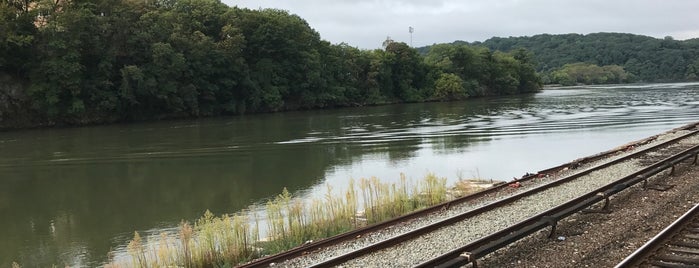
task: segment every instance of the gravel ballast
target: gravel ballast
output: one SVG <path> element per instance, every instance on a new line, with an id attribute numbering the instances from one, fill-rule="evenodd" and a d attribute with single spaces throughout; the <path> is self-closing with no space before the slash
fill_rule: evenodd
<path id="1" fill-rule="evenodd" d="M 620 193 L 611 200 L 609 207 L 610 214 L 589 213 L 591 214 L 578 213 L 558 223 L 556 236 L 564 239 L 547 239 L 548 230 L 533 235 L 521 240 L 506 248 L 489 255 L 479 262 L 479 267 L 613 267 L 693 206 L 699 203 L 699 166 L 685 164 L 678 168 L 674 176 L 658 176 L 651 181 L 674 186 L 670 190 L 662 191 L 642 189 L 639 184 Z"/>
<path id="2" fill-rule="evenodd" d="M 342 267 L 409 267 L 434 257 L 455 247 L 475 240 L 483 236 L 507 227 L 609 183 L 617 179 L 632 173 L 641 167 L 639 160 L 630 160 L 601 171 L 596 171 L 577 179 L 572 182 L 526 197 L 519 201 L 496 210 L 483 213 L 453 226 L 446 227 L 396 247 L 378 252 L 344 263 Z M 452 206 L 449 210 L 440 212 L 376 232 L 348 242 L 342 243 L 277 265 L 285 267 L 302 267 L 318 263 L 330 257 L 340 255 L 414 229 L 512 195 L 550 181 L 566 176 L 583 169 L 627 155 L 632 152 L 627 152 L 592 163 L 588 163 L 575 170 L 567 170 L 549 178 L 541 179 L 525 184 L 521 188 L 480 199 L 478 203 L 468 203 Z M 654 142 L 633 149 L 634 151 L 657 144 L 659 142 L 687 133 L 685 130 L 659 136 Z M 509 261 L 506 265 L 501 262 L 492 267 L 520 265 L 516 262 Z M 693 138 L 689 143 L 697 144 L 699 138 Z"/>

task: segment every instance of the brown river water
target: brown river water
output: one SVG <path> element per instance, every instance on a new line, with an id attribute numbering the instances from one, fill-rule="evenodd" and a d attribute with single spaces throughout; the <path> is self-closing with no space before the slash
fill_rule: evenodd
<path id="1" fill-rule="evenodd" d="M 148 235 L 170 230 L 183 220 L 194 221 L 208 209 L 215 214 L 232 213 L 275 196 L 285 187 L 298 196 L 314 197 L 325 193 L 327 184 L 342 189 L 350 179 L 375 176 L 386 182 L 397 181 L 401 173 L 418 180 L 430 172 L 453 183 L 460 178 L 507 180 L 605 150 L 699 120 L 699 83 L 679 84 L 646 84 L 548 89 L 538 94 L 469 100 L 461 102 L 408 104 L 239 116 L 210 119 L 73 128 L 24 130 L 0 133 L 0 267 L 8 267 L 15 261 L 24 267 L 69 266 L 96 266 L 105 262 L 110 251 L 120 256 L 135 230 Z"/>

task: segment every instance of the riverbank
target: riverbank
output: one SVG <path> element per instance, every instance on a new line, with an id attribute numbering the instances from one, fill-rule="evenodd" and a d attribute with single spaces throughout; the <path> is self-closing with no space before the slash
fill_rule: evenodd
<path id="1" fill-rule="evenodd" d="M 204 116 L 170 116 L 154 119 L 142 119 L 138 120 L 130 119 L 126 120 L 118 118 L 97 118 L 87 119 L 80 121 L 73 121 L 47 120 L 27 106 L 27 98 L 24 94 L 25 88 L 20 88 L 17 85 L 9 87 L 5 87 L 5 92 L 0 92 L 0 132 L 4 132 L 37 129 L 49 129 L 72 128 L 118 125 L 138 124 L 149 123 L 164 123 L 191 120 L 237 118 L 248 116 L 264 115 L 284 113 L 303 112 L 313 112 L 346 109 L 359 109 L 368 107 L 372 107 L 421 103 L 433 103 L 458 102 L 478 100 L 486 100 L 506 96 L 475 96 L 467 98 L 455 100 L 451 100 L 429 99 L 421 101 L 392 101 L 384 100 L 373 103 L 352 103 L 344 105 L 337 105 L 329 107 L 295 108 L 286 109 L 275 111 L 265 111 L 251 112 L 240 114 L 227 114 Z M 539 92 L 528 92 L 509 96 L 528 96 Z M 4 88 L 0 84 L 0 89 Z"/>
<path id="2" fill-rule="evenodd" d="M 559 164 L 563 161 L 594 153 L 695 121 L 699 117 L 697 87 L 673 84 L 638 88 L 619 87 L 606 89 L 546 90 L 537 94 L 441 103 L 418 103 L 343 109 L 266 114 L 262 115 L 60 129 L 56 128 L 6 132 L 0 133 L 0 168 L 4 176 L 0 183 L 0 260 L 15 260 L 27 267 L 56 265 L 97 266 L 105 262 L 110 249 L 123 251 L 137 230 L 143 238 L 176 228 L 182 219 L 194 222 L 208 209 L 215 215 L 234 214 L 254 203 L 263 204 L 286 188 L 296 196 L 323 198 L 328 183 L 338 192 L 344 192 L 349 179 L 375 176 L 387 183 L 399 183 L 399 172 L 419 179 L 428 172 L 447 179 L 451 186 L 460 178 L 474 177 L 503 180 Z"/>
<path id="3" fill-rule="evenodd" d="M 200 237 L 191 245 L 185 244 L 191 239 L 181 233 L 191 233 L 191 228 L 184 222 L 180 228 L 180 237 L 184 245 L 174 245 L 176 252 L 166 253 L 171 246 L 158 247 L 157 251 L 151 246 L 151 252 L 142 246 L 141 237 L 137 234 L 129 245 L 129 253 L 137 266 L 174 265 L 185 263 L 196 263 L 196 267 L 214 264 L 221 265 L 241 263 L 254 258 L 255 254 L 268 255 L 320 239 L 361 227 L 365 224 L 370 224 L 397 217 L 417 209 L 446 201 L 481 188 L 482 181 L 459 181 L 457 185 L 465 188 L 458 191 L 459 195 L 449 194 L 443 190 L 445 179 L 438 183 L 436 178 L 431 175 L 424 179 L 424 188 L 407 187 L 404 176 L 401 180 L 403 185 L 384 185 L 374 178 L 370 180 L 362 179 L 359 184 L 364 202 L 369 208 L 357 212 L 354 182 L 350 181 L 349 189 L 344 198 L 335 199 L 329 187 L 324 202 L 330 205 L 327 210 L 316 206 L 307 211 L 303 201 L 292 201 L 291 195 L 286 191 L 267 204 L 267 215 L 279 215 L 267 220 L 272 223 L 268 228 L 273 231 L 268 238 L 259 240 L 259 229 L 239 227 L 246 217 L 233 216 L 235 224 L 225 215 L 219 219 L 208 213 L 195 225 L 194 237 Z M 664 140 L 695 126 L 699 123 L 693 123 L 670 131 L 620 146 L 608 151 L 588 157 L 586 161 L 594 161 L 605 162 L 606 158 L 618 156 L 660 140 Z M 233 247 L 241 252 L 218 255 L 222 248 L 230 248 L 225 242 L 232 239 L 216 239 L 215 237 L 226 234 L 233 227 L 238 234 L 249 234 L 252 229 L 254 234 L 239 236 L 244 239 Z M 188 248 L 196 248 L 202 254 L 188 255 Z M 201 243 L 222 245 L 219 247 L 202 248 Z M 203 259 L 195 256 L 220 256 L 210 259 Z M 510 187 L 519 188 L 520 183 L 512 183 Z M 164 257 L 173 263 L 157 261 Z M 177 260 L 166 256 L 185 256 Z M 571 172 L 568 167 L 556 172 Z M 404 205 L 423 202 L 421 206 Z M 312 215 L 306 220 L 300 215 Z M 584 160 L 576 160 L 570 163 L 579 163 Z M 243 243 L 252 237 L 250 244 Z M 137 245 L 137 251 L 132 248 L 133 244 Z M 203 242 L 212 239 L 218 242 Z M 254 224 L 259 227 L 257 217 Z M 164 243 L 161 239 L 157 244 L 161 245 Z M 249 259 L 239 259 L 241 255 Z M 409 192 L 408 188 L 416 189 Z M 374 215 L 381 215 L 379 219 Z M 311 202 L 317 204 L 315 200 Z"/>
<path id="4" fill-rule="evenodd" d="M 98 13 L 93 6 L 61 1 L 58 11 L 41 23 L 31 23 L 35 18 L 27 11 L 3 18 L 11 27 L 6 30 L 24 40 L 15 47 L 12 54 L 0 55 L 7 64 L 0 66 L 0 76 L 8 76 L 17 84 L 24 86 L 19 95 L 6 95 L 18 105 L 0 104 L 0 124 L 7 122 L 4 114 L 29 114 L 28 119 L 8 126 L 59 126 L 144 121 L 178 118 L 192 118 L 339 107 L 361 106 L 385 103 L 407 103 L 437 100 L 459 100 L 474 96 L 496 96 L 538 92 L 541 88 L 541 80 L 535 71 L 531 57 L 526 51 L 500 52 L 462 44 L 443 44 L 424 55 L 403 42 L 385 40 L 383 49 L 363 50 L 343 44 L 332 44 L 321 39 L 317 32 L 301 17 L 279 9 L 248 9 L 228 6 L 216 1 L 200 2 L 196 5 L 176 1 L 169 5 L 133 3 L 127 1 L 101 7 Z M 470 55 L 466 61 L 447 60 L 459 55 Z M 38 3 L 36 9 L 57 9 Z M 0 95 L 10 91 L 0 83 Z"/>
<path id="5" fill-rule="evenodd" d="M 0 132 L 34 129 L 87 127 L 96 126 L 167 122 L 204 119 L 227 118 L 282 113 L 310 111 L 317 111 L 358 108 L 418 103 L 447 102 L 459 102 L 469 100 L 486 100 L 499 97 L 510 96 L 523 96 L 535 94 L 541 91 L 541 87 L 535 90 L 513 94 L 496 95 L 466 95 L 456 98 L 444 98 L 429 96 L 407 100 L 396 98 L 380 97 L 371 100 L 357 101 L 318 106 L 301 106 L 292 104 L 270 110 L 251 110 L 231 111 L 214 114 L 142 114 L 135 117 L 129 116 L 125 117 L 118 114 L 108 114 L 98 113 L 81 116 L 70 115 L 63 118 L 48 116 L 41 110 L 37 110 L 31 96 L 28 95 L 30 84 L 27 80 L 16 79 L 0 71 Z"/>
<path id="6" fill-rule="evenodd" d="M 357 185 L 351 180 L 345 193 L 335 194 L 330 185 L 323 199 L 305 200 L 291 195 L 286 189 L 274 199 L 267 202 L 264 210 L 259 211 L 254 208 L 234 215 L 223 215 L 218 217 L 207 211 L 204 216 L 192 224 L 182 221 L 174 238 L 172 234 L 162 233 L 156 236 L 142 237 L 137 231 L 127 247 L 128 256 L 121 256 L 122 260 L 110 260 L 106 267 L 122 267 L 126 266 L 141 267 L 172 266 L 184 265 L 190 267 L 234 266 L 262 256 L 275 254 L 314 241 L 401 216 L 419 209 L 435 205 L 484 188 L 493 183 L 479 180 L 462 180 L 456 185 L 447 190 L 445 178 L 428 175 L 417 183 L 411 181 L 401 174 L 401 184 L 383 183 L 378 178 L 360 179 Z"/>

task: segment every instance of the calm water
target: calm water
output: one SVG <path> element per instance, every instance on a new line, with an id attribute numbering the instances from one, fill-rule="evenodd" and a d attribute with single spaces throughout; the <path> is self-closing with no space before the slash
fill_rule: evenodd
<path id="1" fill-rule="evenodd" d="M 26 267 L 51 265 L 94 266 L 105 261 L 109 250 L 122 248 L 135 232 L 155 232 L 175 226 L 182 220 L 195 220 L 208 208 L 216 214 L 232 213 L 277 194 L 284 187 L 302 195 L 314 195 L 325 191 L 325 184 L 345 186 L 350 178 L 377 176 L 384 181 L 397 180 L 401 172 L 416 180 L 430 172 L 454 182 L 459 176 L 503 180 L 556 165 L 696 121 L 699 117 L 699 84 L 656 84 L 613 87 L 592 87 L 561 90 L 553 89 L 534 95 L 445 103 L 412 104 L 247 116 L 215 119 L 61 129 L 32 130 L 0 133 L 0 267 L 8 267 L 14 260 Z"/>

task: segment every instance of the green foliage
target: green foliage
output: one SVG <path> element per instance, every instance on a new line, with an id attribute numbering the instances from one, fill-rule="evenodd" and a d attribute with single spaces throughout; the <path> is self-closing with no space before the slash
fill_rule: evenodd
<path id="1" fill-rule="evenodd" d="M 29 11 L 26 5 L 33 1 L 10 1 L 4 0 L 0 2 L 0 71 L 13 71 L 20 74 L 24 74 L 28 70 L 27 59 L 31 57 L 31 51 L 35 36 L 36 30 L 33 24 L 36 13 Z"/>
<path id="2" fill-rule="evenodd" d="M 360 50 L 344 44 L 329 44 L 301 18 L 286 11 L 273 9 L 253 10 L 229 7 L 217 0 L 117 1 L 108 0 L 86 1 L 30 1 L 0 1 L 0 71 L 10 76 L 13 81 L 29 81 L 26 88 L 28 99 L 14 110 L 29 110 L 33 121 L 43 124 L 82 124 L 169 118 L 194 117 L 345 106 L 360 106 L 386 103 L 430 101 L 436 99 L 459 99 L 469 96 L 509 94 L 539 90 L 538 78 L 532 70 L 523 67 L 531 64 L 509 54 L 493 53 L 484 48 L 448 47 L 440 62 L 424 57 L 405 43 L 386 40 L 384 50 Z M 463 81 L 463 89 L 454 86 L 454 77 L 442 73 L 453 73 Z M 441 78 L 438 91 L 435 84 Z M 12 114 L 1 110 L 0 114 Z"/>
<path id="3" fill-rule="evenodd" d="M 662 39 L 638 35 L 618 33 L 594 33 L 589 35 L 571 34 L 553 35 L 545 34 L 528 37 L 491 38 L 482 43 L 477 43 L 473 45 L 482 45 L 494 50 L 507 51 L 514 51 L 523 48 L 532 52 L 537 63 L 536 69 L 549 76 L 555 71 L 567 64 L 573 64 L 582 62 L 600 66 L 619 66 L 638 80 L 648 82 L 696 80 L 696 75 L 693 66 L 699 58 L 699 42 L 695 40 L 678 41 L 670 37 Z M 455 44 L 463 44 L 466 42 L 455 42 Z M 429 49 L 423 47 L 423 51 Z"/>
<path id="4" fill-rule="evenodd" d="M 616 65 L 598 66 L 593 64 L 581 63 L 577 63 L 573 64 L 566 64 L 560 69 L 556 70 L 551 73 L 551 83 L 560 84 L 566 86 L 580 84 L 596 84 L 625 83 L 630 82 L 631 76 L 620 66 Z"/>
<path id="5" fill-rule="evenodd" d="M 468 97 L 466 90 L 464 86 L 464 81 L 457 75 L 450 73 L 442 73 L 435 83 L 434 94 L 433 96 L 437 99 L 444 100 L 454 100 L 463 99 Z"/>
<path id="6" fill-rule="evenodd" d="M 261 239 L 259 224 L 260 219 L 255 208 L 233 215 L 216 216 L 208 210 L 192 225 L 184 221 L 179 226 L 176 239 L 173 234 L 164 233 L 143 238 L 137 231 L 127 247 L 127 252 L 130 257 L 111 261 L 104 267 L 182 267 L 231 267 L 258 257 L 284 251 L 310 241 L 325 238 L 371 224 L 383 221 L 409 213 L 413 211 L 444 202 L 451 197 L 447 195 L 446 179 L 430 174 L 417 183 L 407 179 L 402 173 L 399 183 L 385 183 L 374 177 L 370 179 L 361 179 L 358 186 L 351 179 L 346 191 L 337 195 L 328 184 L 327 192 L 323 197 L 305 200 L 293 196 L 286 188 L 283 192 L 267 202 L 265 209 L 267 227 L 266 237 Z M 361 206 L 365 209 L 360 211 L 356 210 Z M 359 203 L 359 193 L 363 203 Z"/>
<path id="7" fill-rule="evenodd" d="M 699 58 L 692 63 L 688 65 L 686 72 L 686 78 L 690 80 L 699 80 Z"/>
<path id="8" fill-rule="evenodd" d="M 466 96 L 503 95 L 535 92 L 541 89 L 541 81 L 534 68 L 531 56 L 526 50 L 518 50 L 511 53 L 493 52 L 486 48 L 470 46 L 465 44 L 441 44 L 431 47 L 425 58 L 426 62 L 435 68 L 446 74 L 454 74 L 464 81 L 463 85 Z M 439 92 L 435 83 L 435 97 L 443 100 L 452 98 Z M 446 77 L 442 74 L 436 82 L 444 84 Z"/>

